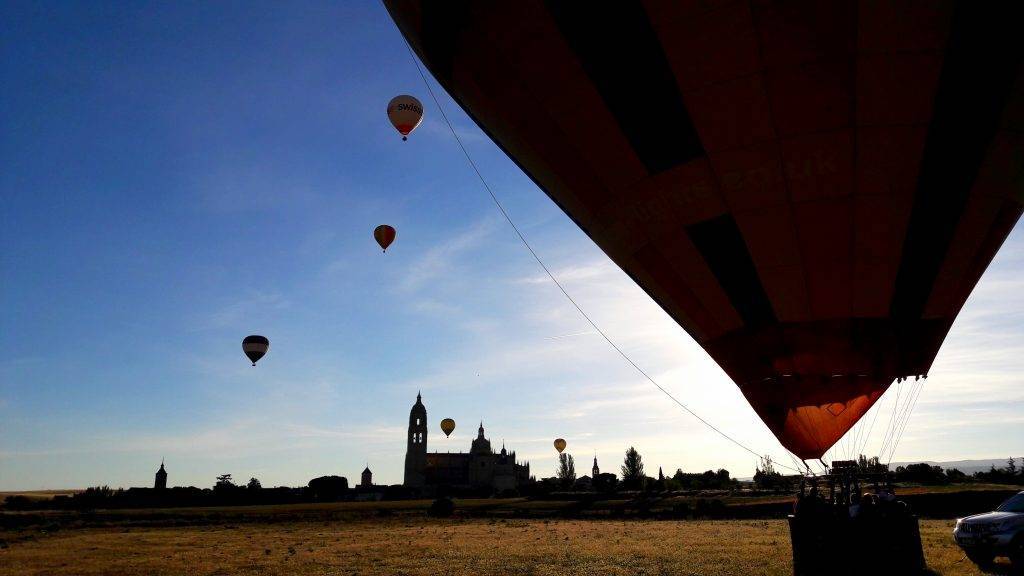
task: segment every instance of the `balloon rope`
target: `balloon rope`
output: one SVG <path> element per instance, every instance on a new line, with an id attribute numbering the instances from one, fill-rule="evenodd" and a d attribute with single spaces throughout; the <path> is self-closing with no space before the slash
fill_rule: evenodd
<path id="1" fill-rule="evenodd" d="M 863 437 L 858 450 L 859 453 L 863 453 L 865 450 L 875 423 L 878 417 L 878 413 L 880 412 L 880 397 L 875 403 L 873 407 L 875 411 L 874 415 L 871 421 L 871 423 Z"/>
<path id="2" fill-rule="evenodd" d="M 618 346 L 610 338 L 570 295 L 533 248 L 516 225 L 485 179 L 458 135 L 432 88 L 413 50 L 403 35 L 407 49 L 430 95 L 471 167 L 505 219 L 542 269 L 567 299 L 579 313 L 619 355 L 647 380 L 676 404 L 706 426 L 727 440 L 760 459 L 763 455 L 753 450 L 719 429 L 692 410 L 659 384 Z M 800 471 L 781 464 L 779 466 L 800 474 Z"/>
<path id="3" fill-rule="evenodd" d="M 917 387 L 917 389 L 913 396 L 913 399 L 903 419 L 903 422 L 895 441 L 890 450 L 887 465 L 890 463 L 897 448 L 902 438 L 904 432 L 912 414 L 924 385 L 925 380 L 920 380 L 920 383 Z"/>
<path id="4" fill-rule="evenodd" d="M 883 454 L 887 451 L 891 437 L 895 427 L 899 411 L 901 394 L 903 385 L 901 379 L 897 383 L 897 392 L 890 416 L 888 425 L 887 425 L 880 450 L 879 459 L 883 458 Z"/>

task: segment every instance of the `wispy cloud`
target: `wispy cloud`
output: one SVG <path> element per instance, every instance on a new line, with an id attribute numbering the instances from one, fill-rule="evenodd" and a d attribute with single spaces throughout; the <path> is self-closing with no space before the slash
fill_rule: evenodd
<path id="1" fill-rule="evenodd" d="M 411 265 L 399 286 L 400 291 L 411 292 L 421 287 L 426 283 L 452 271 L 454 264 L 458 258 L 467 252 L 480 247 L 485 239 L 493 232 L 496 226 L 496 220 L 491 217 L 487 217 L 462 230 L 454 235 L 427 249 L 420 258 Z"/>
<path id="2" fill-rule="evenodd" d="M 248 316 L 258 309 L 263 312 L 287 309 L 290 305 L 290 301 L 279 293 L 251 290 L 248 294 L 241 296 L 238 300 L 225 305 L 218 309 L 193 318 L 192 322 L 192 329 L 198 331 L 236 327 Z"/>
<path id="3" fill-rule="evenodd" d="M 418 132 L 425 133 L 436 137 L 440 139 L 452 139 L 451 132 L 448 126 L 442 119 L 438 118 L 427 117 L 418 128 Z M 458 122 L 453 120 L 454 129 L 459 138 L 464 143 L 490 143 L 484 134 L 475 127 L 465 126 Z M 451 106 L 446 106 L 446 110 L 451 110 Z"/>
<path id="4" fill-rule="evenodd" d="M 199 209 L 217 214 L 288 209 L 309 206 L 323 199 L 323 195 L 305 175 L 283 173 L 280 166 L 274 167 L 264 159 L 234 159 L 228 158 L 215 165 L 204 164 L 195 168 L 196 179 L 193 184 L 194 204 Z"/>

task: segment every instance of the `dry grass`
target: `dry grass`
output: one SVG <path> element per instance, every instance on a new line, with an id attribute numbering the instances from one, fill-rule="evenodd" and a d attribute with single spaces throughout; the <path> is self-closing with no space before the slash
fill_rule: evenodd
<path id="1" fill-rule="evenodd" d="M 53 490 L 41 490 L 19 491 L 0 491 L 0 503 L 8 496 L 20 496 L 35 500 L 46 500 L 54 498 L 56 496 L 70 496 L 83 491 L 76 489 L 57 489 Z"/>
<path id="2" fill-rule="evenodd" d="M 785 521 L 635 521 L 476 519 L 435 521 L 420 517 L 368 519 L 346 522 L 305 521 L 276 524 L 249 523 L 181 528 L 94 528 L 62 531 L 26 540 L 13 540 L 0 550 L 0 576 L 17 574 L 144 575 L 156 574 L 363 575 L 375 574 L 428 575 L 460 574 L 501 575 L 681 574 L 696 575 L 756 574 L 791 575 L 788 530 Z M 951 521 L 922 520 L 921 527 L 929 567 L 938 574 L 980 574 L 951 542 Z"/>

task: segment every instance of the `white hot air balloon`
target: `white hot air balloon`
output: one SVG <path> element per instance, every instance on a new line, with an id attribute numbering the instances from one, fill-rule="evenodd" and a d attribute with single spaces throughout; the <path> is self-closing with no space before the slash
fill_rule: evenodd
<path id="1" fill-rule="evenodd" d="M 421 123 L 423 116 L 423 107 L 419 100 L 412 96 L 408 95 L 399 95 L 392 99 L 387 106 L 387 113 L 390 121 L 395 128 L 402 134 L 403 140 L 406 140 L 408 135 Z"/>

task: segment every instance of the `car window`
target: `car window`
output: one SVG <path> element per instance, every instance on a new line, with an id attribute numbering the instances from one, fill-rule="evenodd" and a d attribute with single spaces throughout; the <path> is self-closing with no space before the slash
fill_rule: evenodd
<path id="1" fill-rule="evenodd" d="M 1024 513 L 1024 493 L 1021 493 L 1014 496 L 1002 503 L 996 510 L 1004 512 L 1020 512 Z"/>

